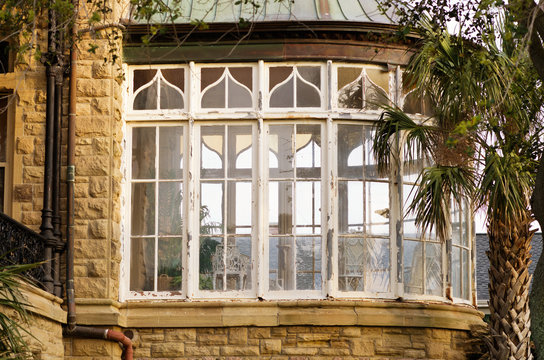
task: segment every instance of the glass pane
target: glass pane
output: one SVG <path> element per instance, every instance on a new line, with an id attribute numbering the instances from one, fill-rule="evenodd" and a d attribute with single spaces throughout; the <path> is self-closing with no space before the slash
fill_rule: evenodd
<path id="1" fill-rule="evenodd" d="M 293 290 L 295 287 L 295 272 L 294 249 L 293 238 L 287 237 L 270 237 L 269 242 L 269 288 L 271 291 L 282 290 Z"/>
<path id="2" fill-rule="evenodd" d="M 226 80 L 224 77 L 220 82 L 207 88 L 202 95 L 201 104 L 201 108 L 225 108 L 225 102 Z"/>
<path id="3" fill-rule="evenodd" d="M 201 71 L 201 86 L 200 90 L 202 91 L 215 82 L 220 79 L 220 78 L 223 74 L 225 70 L 224 68 L 202 68 Z"/>
<path id="4" fill-rule="evenodd" d="M 388 97 L 386 93 L 379 87 L 371 83 L 368 83 L 365 90 L 365 108 L 372 110 L 380 110 L 384 105 L 388 105 L 389 103 Z"/>
<path id="5" fill-rule="evenodd" d="M 273 168 L 274 160 L 269 160 L 270 168 L 270 172 L 269 174 L 270 178 L 292 178 L 294 173 L 293 170 L 293 157 L 294 153 L 293 144 L 293 139 L 294 125 L 272 125 L 270 129 L 269 143 L 270 153 L 275 154 L 278 165 Z"/>
<path id="6" fill-rule="evenodd" d="M 158 218 L 159 224 L 159 234 L 164 235 L 182 235 L 182 211 L 183 207 L 182 202 L 183 195 L 182 194 L 182 183 L 174 182 L 163 182 L 159 184 L 159 214 Z"/>
<path id="7" fill-rule="evenodd" d="M 131 243 L 130 274 L 130 291 L 154 291 L 155 248 L 155 241 L 153 237 L 152 239 L 146 238 L 132 238 Z"/>
<path id="8" fill-rule="evenodd" d="M 364 238 L 351 238 L 339 237 L 338 242 L 339 247 L 338 252 L 339 289 L 342 291 L 364 291 Z"/>
<path id="9" fill-rule="evenodd" d="M 443 280 L 442 276 L 442 245 L 437 243 L 426 243 L 426 250 L 425 248 L 426 256 L 426 268 L 425 272 L 426 276 L 426 294 L 433 295 L 442 296 L 443 292 L 442 287 Z"/>
<path id="10" fill-rule="evenodd" d="M 183 109 L 184 107 L 183 97 L 182 97 L 181 93 L 171 86 L 167 84 L 161 80 L 160 105 L 160 109 Z"/>
<path id="11" fill-rule="evenodd" d="M 390 258 L 389 239 L 366 239 L 366 254 L 364 263 L 367 268 L 365 279 L 365 290 L 371 292 L 388 292 L 390 288 Z"/>
<path id="12" fill-rule="evenodd" d="M 357 125 L 346 125 L 340 124 L 338 127 L 337 150 L 338 176 L 342 178 L 352 178 L 359 179 L 363 177 L 363 162 L 364 164 L 363 153 L 364 127 Z"/>
<path id="13" fill-rule="evenodd" d="M 340 233 L 364 233 L 364 228 L 363 220 L 364 218 L 364 203 L 363 182 L 355 181 L 339 181 L 338 196 L 338 205 Z"/>
<path id="14" fill-rule="evenodd" d="M 296 132 L 296 162 L 297 172 L 296 174 L 298 178 L 321 178 L 321 173 L 320 169 L 321 163 L 321 154 L 320 141 L 321 143 L 320 129 L 320 125 L 298 125 Z"/>
<path id="15" fill-rule="evenodd" d="M 228 108 L 247 108 L 252 107 L 252 99 L 251 92 L 246 88 L 240 85 L 234 81 L 229 77 L 228 82 Z"/>
<path id="16" fill-rule="evenodd" d="M 158 70 L 154 69 L 147 69 L 145 70 L 134 70 L 133 77 L 133 93 L 134 93 L 139 89 L 146 84 L 148 84 L 155 76 Z"/>
<path id="17" fill-rule="evenodd" d="M 321 107 L 321 101 L 319 92 L 313 87 L 307 83 L 297 78 L 297 107 Z"/>
<path id="18" fill-rule="evenodd" d="M 199 290 L 223 290 L 223 280 L 224 256 L 223 239 L 219 237 L 201 236 L 200 240 L 199 255 Z"/>
<path id="19" fill-rule="evenodd" d="M 293 70 L 294 69 L 290 66 L 285 66 L 281 67 L 271 67 L 269 70 L 269 91 L 270 91 L 277 85 L 281 83 L 287 79 L 291 74 Z"/>
<path id="20" fill-rule="evenodd" d="M 200 211 L 201 225 L 200 230 L 201 234 L 223 234 L 223 217 L 224 211 L 223 182 L 201 182 L 201 206 Z"/>
<path id="21" fill-rule="evenodd" d="M 461 245 L 461 239 L 462 235 L 461 231 L 462 231 L 461 227 L 462 225 L 461 210 L 457 203 L 453 201 L 454 205 L 452 211 L 452 241 L 454 245 Z"/>
<path id="22" fill-rule="evenodd" d="M 321 231 L 321 193 L 320 182 L 316 181 L 310 182 L 297 182 L 295 194 L 296 196 L 296 234 L 319 234 Z"/>
<path id="23" fill-rule="evenodd" d="M 364 129 L 365 136 L 364 137 L 364 154 L 365 160 L 364 175 L 366 179 L 382 179 L 384 180 L 388 178 L 388 174 L 380 174 L 378 170 L 378 163 L 374 156 L 374 151 L 373 151 L 375 131 L 369 126 L 365 126 Z"/>
<path id="24" fill-rule="evenodd" d="M 374 85 L 379 87 L 382 91 L 386 93 L 389 92 L 389 81 L 390 79 L 389 72 L 384 68 L 385 69 L 366 68 L 365 71 L 368 77 L 372 82 Z"/>
<path id="25" fill-rule="evenodd" d="M 417 95 L 416 91 L 412 91 L 405 96 L 404 100 L 403 111 L 409 114 L 420 114 L 423 112 L 422 109 L 422 103 L 421 98 Z"/>
<path id="26" fill-rule="evenodd" d="M 151 85 L 145 88 L 138 93 L 135 97 L 133 106 L 134 110 L 156 110 L 157 108 L 158 81 L 156 79 Z"/>
<path id="27" fill-rule="evenodd" d="M 159 238 L 158 247 L 158 267 L 157 290 L 160 291 L 166 291 L 181 290 L 182 272 L 182 264 L 181 260 L 182 248 L 182 240 L 179 236 L 175 238 Z"/>
<path id="28" fill-rule="evenodd" d="M 337 89 L 339 90 L 343 88 L 345 86 L 353 82 L 359 77 L 360 77 L 362 72 L 362 68 L 346 67 L 341 67 L 339 68 L 338 69 L 338 85 Z"/>
<path id="29" fill-rule="evenodd" d="M 171 84 L 176 87 L 183 92 L 185 91 L 184 74 L 184 69 L 180 68 L 176 69 L 161 69 L 161 73 L 166 80 L 167 81 Z"/>
<path id="30" fill-rule="evenodd" d="M 341 89 L 338 94 L 338 107 L 340 108 L 363 109 L 363 91 L 362 80 L 358 79 L 357 81 L 350 84 Z"/>
<path id="31" fill-rule="evenodd" d="M 317 290 L 321 289 L 321 237 L 302 237 L 296 239 L 296 251 L 297 255 L 296 264 L 297 271 L 296 278 L 297 290 Z"/>
<path id="32" fill-rule="evenodd" d="M 162 179 L 181 179 L 183 176 L 183 153 L 184 149 L 183 134 L 183 127 L 159 127 L 159 177 Z"/>
<path id="33" fill-rule="evenodd" d="M 227 186 L 228 186 L 227 195 L 227 209 L 226 213 L 227 219 L 227 234 L 251 234 L 252 204 L 252 189 L 251 182 L 242 182 L 228 181 Z"/>
<path id="34" fill-rule="evenodd" d="M 252 175 L 251 169 L 253 168 L 252 159 L 252 130 L 251 126 L 228 126 L 228 159 L 229 177 L 243 179 L 251 179 Z"/>
<path id="35" fill-rule="evenodd" d="M 223 170 L 224 166 L 223 162 L 224 152 L 224 144 L 225 130 L 224 126 L 203 126 L 201 129 L 201 178 L 223 178 L 224 174 Z"/>
<path id="36" fill-rule="evenodd" d="M 286 83 L 284 83 L 273 90 L 270 96 L 270 107 L 294 107 L 294 81 L 292 76 Z"/>
<path id="37" fill-rule="evenodd" d="M 298 74 L 307 82 L 308 82 L 314 85 L 319 89 L 321 88 L 321 80 L 320 67 L 312 66 L 298 66 L 297 69 Z"/>
<path id="38" fill-rule="evenodd" d="M 248 88 L 251 93 L 252 90 L 252 85 L 253 79 L 252 77 L 253 73 L 253 69 L 250 67 L 229 67 L 228 69 L 230 73 L 235 80 L 243 85 Z"/>
<path id="39" fill-rule="evenodd" d="M 132 183 L 132 197 L 131 230 L 131 235 L 151 235 L 155 234 L 155 183 Z"/>
<path id="40" fill-rule="evenodd" d="M 452 250 L 452 261 L 451 265 L 452 269 L 451 282 L 453 293 L 453 297 L 461 297 L 461 249 L 453 245 Z"/>
<path id="41" fill-rule="evenodd" d="M 269 233 L 273 235 L 278 234 L 292 234 L 293 214 L 293 187 L 292 182 L 283 181 L 283 182 L 271 182 L 269 184 Z"/>
<path id="42" fill-rule="evenodd" d="M 156 138 L 155 131 L 157 130 L 153 127 L 135 127 L 132 131 L 132 179 L 148 179 L 155 178 L 155 165 L 156 149 L 155 142 Z"/>
<path id="43" fill-rule="evenodd" d="M 389 236 L 389 183 L 370 182 L 366 182 L 366 194 L 365 198 L 366 210 L 366 216 L 367 232 L 374 235 L 378 235 Z"/>
<path id="44" fill-rule="evenodd" d="M 463 281 L 462 297 L 465 299 L 470 300 L 470 270 L 469 251 L 464 249 L 462 249 L 462 258 L 463 266 L 462 273 L 463 271 L 462 283 Z"/>
<path id="45" fill-rule="evenodd" d="M 226 264 L 226 274 L 224 275 L 226 278 L 226 290 L 244 290 L 251 289 L 251 238 L 247 237 L 238 237 L 234 238 L 229 238 L 225 264 Z M 224 272 L 224 268 L 222 263 L 219 271 Z"/>
<path id="46" fill-rule="evenodd" d="M 403 243 L 403 266 L 404 290 L 406 293 L 423 294 L 423 254 L 423 243 L 418 241 L 413 241 L 405 240 Z"/>
<path id="47" fill-rule="evenodd" d="M 0 162 L 6 162 L 6 149 L 7 133 L 8 101 L 8 95 L 0 94 Z"/>

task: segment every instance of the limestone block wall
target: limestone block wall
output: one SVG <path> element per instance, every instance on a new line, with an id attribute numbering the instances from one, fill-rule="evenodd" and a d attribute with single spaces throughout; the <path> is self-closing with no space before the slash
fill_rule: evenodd
<path id="1" fill-rule="evenodd" d="M 468 331 L 422 328 L 388 327 L 326 326 L 281 326 L 275 327 L 188 328 L 178 329 L 142 328 L 132 329 L 134 333 L 135 359 L 162 359 L 167 358 L 188 359 L 352 359 L 468 359 L 480 352 L 480 343 L 472 341 Z"/>

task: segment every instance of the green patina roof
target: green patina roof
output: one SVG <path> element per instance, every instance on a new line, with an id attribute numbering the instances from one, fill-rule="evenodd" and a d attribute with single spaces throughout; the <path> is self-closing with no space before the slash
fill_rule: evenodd
<path id="1" fill-rule="evenodd" d="M 243 3 L 246 1 L 228 0 L 180 0 L 181 13 L 185 16 L 176 19 L 175 23 L 189 23 L 196 20 L 211 23 L 237 23 L 242 18 L 249 21 L 342 21 L 369 22 L 387 24 L 392 24 L 391 18 L 381 13 L 375 0 L 255 0 L 259 7 Z M 164 19 L 155 19 L 159 22 L 169 22 Z"/>

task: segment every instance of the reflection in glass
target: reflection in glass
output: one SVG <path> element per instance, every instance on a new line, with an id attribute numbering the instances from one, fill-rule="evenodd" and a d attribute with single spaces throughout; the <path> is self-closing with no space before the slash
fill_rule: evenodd
<path id="1" fill-rule="evenodd" d="M 339 281 L 338 286 L 341 291 L 364 291 L 364 268 L 365 264 L 364 253 L 365 253 L 364 246 L 365 238 L 350 238 L 340 236 L 338 240 L 338 261 Z"/>
<path id="2" fill-rule="evenodd" d="M 366 216 L 367 232 L 374 235 L 389 236 L 389 183 L 373 182 L 366 182 L 366 197 L 365 195 Z"/>
<path id="3" fill-rule="evenodd" d="M 166 291 L 181 290 L 181 281 L 182 267 L 181 256 L 182 240 L 179 236 L 174 238 L 159 238 L 158 243 L 158 268 L 157 291 Z"/>
<path id="4" fill-rule="evenodd" d="M 183 140 L 183 128 L 178 126 L 176 127 L 159 127 L 159 177 L 162 179 L 182 179 L 183 159 L 183 150 L 184 145 Z"/>
<path id="5" fill-rule="evenodd" d="M 390 277 L 390 258 L 389 239 L 384 239 L 370 238 L 366 240 L 366 254 L 364 262 L 365 266 L 368 267 L 365 276 L 365 290 L 371 292 L 385 292 L 389 291 Z"/>
<path id="6" fill-rule="evenodd" d="M 459 299 L 462 295 L 461 271 L 461 249 L 454 246 L 452 249 L 451 261 L 452 271 L 451 270 L 452 275 L 451 277 L 452 293 L 453 297 L 458 297 Z"/>
<path id="7" fill-rule="evenodd" d="M 228 108 L 248 108 L 252 106 L 251 92 L 246 88 L 229 78 L 228 83 Z"/>
<path id="8" fill-rule="evenodd" d="M 160 109 L 179 109 L 184 108 L 183 98 L 180 92 L 173 87 L 169 85 L 162 80 L 161 79 L 160 86 Z"/>
<path id="9" fill-rule="evenodd" d="M 135 96 L 134 100 L 133 109 L 136 110 L 156 110 L 157 108 L 158 81 L 156 78 L 151 85 L 143 89 Z"/>
<path id="10" fill-rule="evenodd" d="M 361 78 L 348 85 L 341 89 L 338 93 L 338 105 L 340 108 L 357 109 L 363 109 L 363 83 Z"/>
<path id="11" fill-rule="evenodd" d="M 223 198 L 223 182 L 202 182 L 200 191 L 201 195 L 201 234 L 219 234 L 223 233 L 223 216 L 224 212 L 223 205 L 224 207 Z"/>
<path id="12" fill-rule="evenodd" d="M 320 67 L 314 66 L 297 66 L 297 71 L 301 78 L 307 82 L 311 83 L 312 84 L 319 89 L 321 86 L 321 80 Z"/>
<path id="13" fill-rule="evenodd" d="M 406 293 L 419 294 L 423 294 L 423 281 L 424 277 L 423 270 L 423 249 L 422 242 L 417 241 L 403 240 L 403 266 L 404 290 Z"/>
<path id="14" fill-rule="evenodd" d="M 465 249 L 462 249 L 462 262 L 463 266 L 462 271 L 463 276 L 462 277 L 462 298 L 465 299 L 470 300 L 470 276 L 469 278 L 470 270 L 469 255 L 469 251 Z"/>
<path id="15" fill-rule="evenodd" d="M 296 286 L 297 290 L 317 290 L 321 289 L 321 237 L 298 237 L 296 240 Z"/>
<path id="16" fill-rule="evenodd" d="M 319 107 L 321 102 L 320 97 L 319 91 L 314 87 L 297 77 L 297 81 L 296 85 L 297 87 L 296 91 L 297 103 L 297 107 Z"/>
<path id="17" fill-rule="evenodd" d="M 133 237 L 131 240 L 130 276 L 130 291 L 154 291 L 155 248 L 153 238 L 141 238 Z"/>
<path id="18" fill-rule="evenodd" d="M 156 129 L 153 127 L 135 127 L 132 131 L 132 179 L 148 179 L 155 178 L 155 159 L 156 149 L 155 145 L 156 137 L 155 133 Z"/>
<path id="19" fill-rule="evenodd" d="M 438 243 L 426 243 L 425 253 L 426 267 L 425 271 L 426 277 L 426 282 L 425 286 L 426 290 L 426 294 L 440 296 L 443 294 L 442 289 L 443 280 L 442 275 L 442 245 Z"/>
<path id="20" fill-rule="evenodd" d="M 182 184 L 179 182 L 161 182 L 159 185 L 159 199 L 158 210 L 159 234 L 164 235 L 182 235 Z"/>
<path id="21" fill-rule="evenodd" d="M 201 100 L 201 108 L 225 108 L 226 79 L 224 77 L 221 81 L 216 84 L 209 87 L 203 92 Z"/>
<path id="22" fill-rule="evenodd" d="M 213 277 L 214 275 L 214 262 L 217 257 L 217 250 L 221 255 L 222 251 L 222 238 L 218 237 L 204 236 L 200 236 L 199 257 L 199 290 L 214 290 L 217 284 Z M 220 257 L 219 260 L 221 262 Z"/>
<path id="23" fill-rule="evenodd" d="M 155 234 L 155 183 L 132 183 L 132 201 L 131 208 L 132 206 L 131 219 L 131 235 L 151 235 Z"/>
<path id="24" fill-rule="evenodd" d="M 296 197 L 295 204 L 296 202 L 296 234 L 317 234 L 321 232 L 321 187 L 319 181 L 306 182 L 300 181 L 296 183 L 296 189 L 295 193 Z"/>
<path id="25" fill-rule="evenodd" d="M 365 108 L 372 110 L 380 110 L 384 105 L 388 105 L 389 101 L 386 92 L 381 88 L 369 82 L 365 89 Z"/>

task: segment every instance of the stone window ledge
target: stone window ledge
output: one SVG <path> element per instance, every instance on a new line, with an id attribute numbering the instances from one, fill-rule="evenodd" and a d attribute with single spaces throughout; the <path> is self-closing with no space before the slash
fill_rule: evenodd
<path id="1" fill-rule="evenodd" d="M 67 319 L 67 313 L 61 307 L 63 300 L 49 293 L 31 285 L 23 284 L 20 290 L 26 302 L 31 305 L 27 308 L 29 312 L 43 317 L 58 323 L 66 323 Z"/>
<path id="2" fill-rule="evenodd" d="M 482 325 L 483 314 L 470 306 L 424 302 L 356 301 L 323 300 L 277 301 L 246 302 L 238 301 L 211 301 L 193 302 L 171 301 L 129 301 L 121 303 L 110 300 L 90 299 L 77 299 L 77 311 L 78 325 L 101 325 L 142 328 L 153 327 L 173 328 L 188 327 L 274 326 L 293 326 L 304 325 L 327 326 L 380 326 L 438 328 L 461 330 L 469 330 L 472 325 Z"/>

